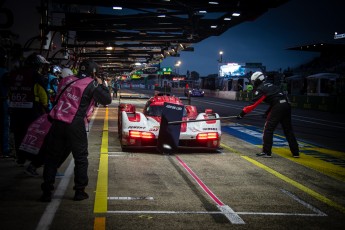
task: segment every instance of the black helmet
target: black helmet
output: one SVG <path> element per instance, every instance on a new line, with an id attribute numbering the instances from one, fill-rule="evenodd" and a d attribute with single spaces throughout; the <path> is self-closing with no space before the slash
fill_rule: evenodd
<path id="1" fill-rule="evenodd" d="M 90 59 L 86 59 L 81 62 L 79 66 L 79 70 L 78 75 L 81 76 L 89 76 L 93 77 L 95 74 L 99 72 L 99 68 L 98 64 L 94 61 Z"/>
<path id="2" fill-rule="evenodd" d="M 25 66 L 32 67 L 36 70 L 42 69 L 45 65 L 49 65 L 49 63 L 43 56 L 36 53 L 32 53 L 34 54 L 29 55 L 26 59 L 24 63 Z"/>

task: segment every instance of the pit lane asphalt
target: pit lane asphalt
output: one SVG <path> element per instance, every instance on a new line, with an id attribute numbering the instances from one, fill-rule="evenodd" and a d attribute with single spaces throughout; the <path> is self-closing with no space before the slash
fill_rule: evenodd
<path id="1" fill-rule="evenodd" d="M 303 165 L 303 158 L 295 159 L 286 154 L 277 154 L 271 159 L 253 157 L 259 151 L 258 147 L 227 134 L 222 135 L 222 148 L 220 153 L 196 153 L 180 152 L 175 155 L 165 155 L 147 152 L 122 152 L 117 137 L 117 100 L 108 107 L 100 107 L 95 110 L 90 126 L 89 139 L 89 185 L 86 190 L 91 198 L 78 202 L 73 201 L 73 162 L 69 157 L 60 170 L 65 176 L 56 180 L 57 188 L 52 202 L 48 204 L 39 202 L 41 177 L 33 178 L 24 174 L 23 168 L 17 167 L 13 159 L 0 159 L 0 229 L 173 229 L 343 229 L 345 212 L 345 184 L 343 180 L 334 178 Z M 42 175 L 42 168 L 38 172 Z"/>

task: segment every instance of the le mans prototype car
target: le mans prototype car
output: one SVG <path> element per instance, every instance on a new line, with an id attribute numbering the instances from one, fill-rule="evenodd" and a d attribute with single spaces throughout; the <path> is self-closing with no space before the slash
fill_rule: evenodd
<path id="1" fill-rule="evenodd" d="M 135 105 L 130 103 L 119 103 L 119 109 L 118 130 L 121 146 L 123 151 L 127 151 L 131 149 L 143 149 L 149 147 L 156 147 L 160 128 L 161 116 L 165 102 L 179 105 L 183 105 L 182 98 L 174 96 L 158 94 L 148 99 L 144 107 L 143 112 L 136 111 Z M 220 120 L 208 120 L 210 121 L 190 122 L 186 122 L 181 124 L 180 134 L 178 148 L 189 148 L 207 150 L 215 152 L 219 148 L 221 137 L 221 125 Z M 197 120 L 201 120 L 219 118 L 218 114 L 213 112 L 210 108 L 201 113 L 198 114 L 196 106 L 188 105 L 184 105 L 183 117 L 182 121 Z M 130 97 L 137 100 L 139 98 Z"/>
<path id="2" fill-rule="evenodd" d="M 189 97 L 187 96 L 194 97 L 204 97 L 204 91 L 202 89 L 196 88 L 192 88 L 194 89 L 185 89 L 185 94 L 184 92 L 185 96 L 186 96 Z"/>

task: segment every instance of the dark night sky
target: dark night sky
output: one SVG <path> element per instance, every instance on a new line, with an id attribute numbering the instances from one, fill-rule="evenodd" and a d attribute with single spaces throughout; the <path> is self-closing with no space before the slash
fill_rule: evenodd
<path id="1" fill-rule="evenodd" d="M 181 52 L 181 57 L 172 57 L 168 58 L 161 63 L 161 67 L 173 67 L 177 61 L 181 61 L 182 63 L 179 69 L 179 74 L 186 74 L 187 70 L 192 71 L 196 71 L 202 76 L 219 72 L 218 71 L 219 50 L 223 50 L 223 61 L 244 63 L 249 62 L 262 63 L 270 71 L 295 67 L 311 60 L 320 53 L 285 50 L 288 48 L 312 43 L 325 42 L 334 42 L 334 32 L 345 33 L 345 0 L 290 0 L 290 1 L 276 8 L 271 9 L 260 17 L 253 21 L 243 23 L 231 28 L 220 36 L 211 37 L 193 46 L 196 50 L 193 52 Z M 22 0 L 7 0 L 4 5 L 13 10 L 15 15 L 15 22 L 11 29 L 15 33 L 20 34 L 19 42 L 24 43 L 30 38 L 39 34 L 38 26 L 40 16 L 35 8 L 40 2 L 40 0 L 21 1 Z M 345 38 L 336 42 L 345 43 Z M 17 8 L 20 3 L 21 7 Z"/>
<path id="2" fill-rule="evenodd" d="M 195 52 L 181 52 L 181 57 L 172 57 L 165 60 L 161 63 L 161 66 L 173 66 L 179 59 L 182 63 L 179 69 L 179 74 L 186 74 L 187 70 L 192 71 L 196 71 L 202 76 L 219 72 L 217 71 L 218 65 L 219 51 L 223 50 L 223 61 L 244 63 L 249 62 L 259 62 L 266 66 L 268 71 L 274 71 L 280 69 L 293 68 L 311 60 L 320 54 L 316 52 L 305 52 L 286 50 L 288 48 L 312 43 L 325 42 L 334 42 L 334 32 L 345 33 L 345 1 L 341 0 L 320 0 L 316 1 L 308 0 L 292 0 L 279 7 L 271 9 L 263 15 L 254 21 L 246 22 L 231 28 L 220 36 L 211 37 L 198 44 L 193 45 Z M 345 42 L 345 38 L 340 41 Z"/>

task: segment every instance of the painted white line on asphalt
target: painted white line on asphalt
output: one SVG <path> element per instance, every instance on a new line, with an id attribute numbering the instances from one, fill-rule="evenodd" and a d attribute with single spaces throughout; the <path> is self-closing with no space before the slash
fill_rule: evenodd
<path id="1" fill-rule="evenodd" d="M 292 198 L 296 201 L 301 204 L 307 208 L 311 210 L 320 216 L 327 216 L 327 214 L 326 214 L 320 210 L 308 203 L 307 203 L 288 191 L 283 189 L 280 190 L 287 195 Z"/>
<path id="2" fill-rule="evenodd" d="M 52 200 L 47 206 L 36 228 L 36 230 L 48 230 L 55 216 L 55 214 L 60 205 L 67 188 L 70 180 L 73 174 L 74 164 L 74 162 L 73 157 L 70 161 L 68 166 L 64 173 L 64 176 L 62 177 L 60 182 L 53 195 L 53 199 Z M 98 110 L 98 108 L 96 108 L 93 115 L 91 120 L 88 126 L 89 131 L 90 130 L 93 124 L 93 122 Z M 89 132 L 87 132 L 87 137 L 89 134 Z"/>
<path id="3" fill-rule="evenodd" d="M 245 222 L 241 219 L 237 213 L 232 210 L 229 206 L 224 204 L 207 186 L 189 167 L 180 157 L 176 156 L 175 155 L 176 158 L 185 170 L 193 177 L 196 182 L 209 196 L 217 205 L 217 206 L 220 210 L 228 219 L 232 224 L 245 224 Z"/>
<path id="4" fill-rule="evenodd" d="M 108 200 L 154 200 L 154 198 L 152 197 L 108 197 Z"/>
<path id="5" fill-rule="evenodd" d="M 243 215 L 257 215 L 274 216 L 299 216 L 314 217 L 318 217 L 323 216 L 323 215 L 312 213 L 313 214 L 303 213 L 277 213 L 255 212 L 237 212 L 238 214 Z"/>
<path id="6" fill-rule="evenodd" d="M 204 214 L 211 215 L 215 214 L 224 215 L 224 211 L 125 211 L 127 210 L 119 211 L 109 211 L 108 209 L 107 213 L 112 214 Z M 276 216 L 296 216 L 315 217 L 319 217 L 323 215 L 311 213 L 313 214 L 303 213 L 282 213 L 262 212 L 236 212 L 237 214 L 244 215 L 255 215 Z"/>
<path id="7" fill-rule="evenodd" d="M 74 160 L 72 159 L 64 173 L 64 177 L 61 180 L 57 188 L 54 193 L 53 199 L 52 200 L 47 206 L 36 228 L 36 230 L 48 230 L 55 216 L 55 214 L 57 210 L 58 209 L 69 183 L 71 177 L 72 177 L 74 165 Z"/>
<path id="8" fill-rule="evenodd" d="M 238 214 L 227 205 L 220 205 L 222 206 L 217 206 L 220 211 L 230 220 L 232 224 L 245 224 L 245 222 L 240 218 Z"/>

